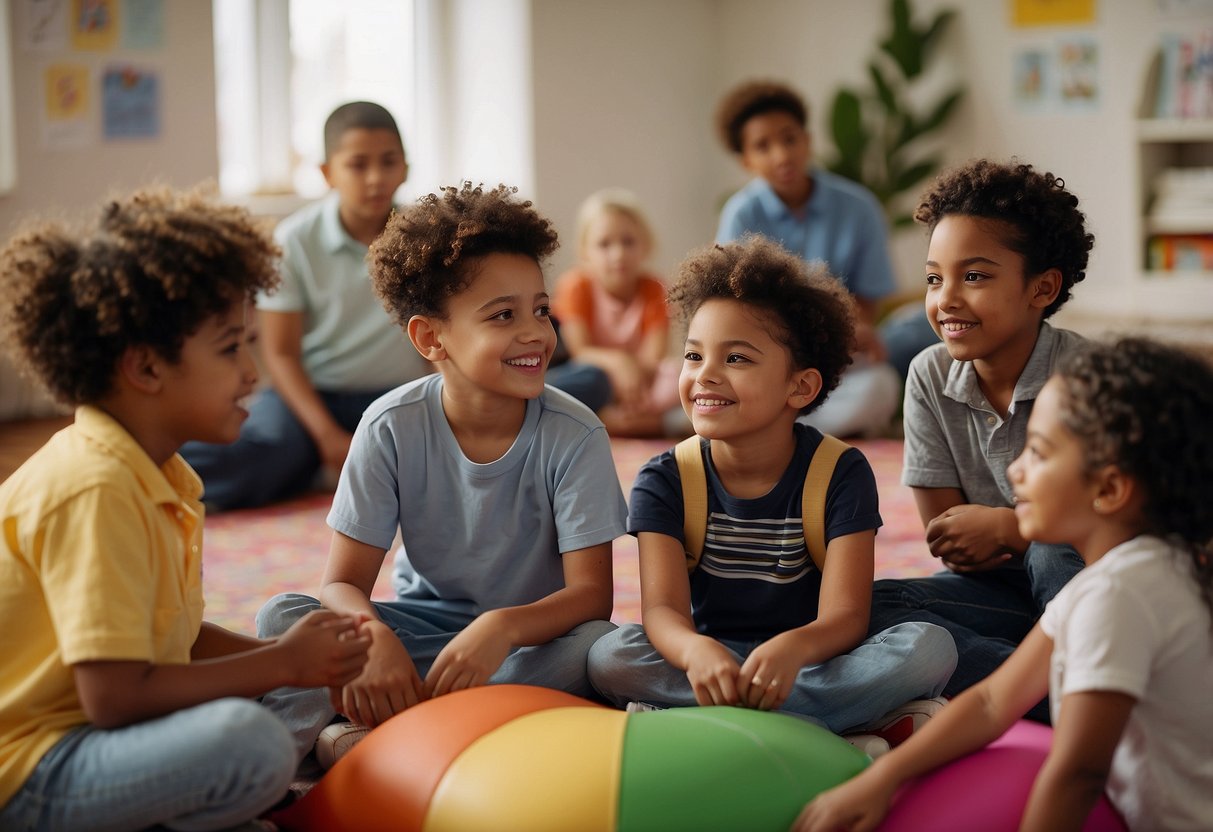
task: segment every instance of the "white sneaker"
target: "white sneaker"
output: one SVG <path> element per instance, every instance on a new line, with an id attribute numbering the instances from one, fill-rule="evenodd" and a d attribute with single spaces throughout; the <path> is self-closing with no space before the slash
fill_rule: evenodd
<path id="1" fill-rule="evenodd" d="M 661 706 L 639 701 L 631 701 L 626 706 L 625 711 L 628 713 L 637 713 L 664 710 Z"/>
<path id="2" fill-rule="evenodd" d="M 327 771 L 369 733 L 371 729 L 356 723 L 346 721 L 331 724 L 324 728 L 317 739 L 315 747 L 315 754 L 317 761 L 323 769 Z"/>
<path id="3" fill-rule="evenodd" d="M 941 697 L 930 699 L 913 700 L 887 713 L 878 719 L 853 729 L 859 734 L 874 735 L 884 740 L 890 748 L 898 746 L 936 714 L 947 704 L 947 700 Z"/>
<path id="4" fill-rule="evenodd" d="M 875 734 L 867 733 L 842 735 L 845 741 L 867 754 L 870 758 L 874 759 L 891 750 L 889 743 L 883 738 Z"/>

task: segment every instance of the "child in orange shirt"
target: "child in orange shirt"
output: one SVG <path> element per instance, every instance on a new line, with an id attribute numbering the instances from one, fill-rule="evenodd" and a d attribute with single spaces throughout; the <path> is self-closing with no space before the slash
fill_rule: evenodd
<path id="1" fill-rule="evenodd" d="M 664 283 L 643 269 L 653 247 L 652 231 L 634 195 L 622 189 L 605 189 L 590 196 L 581 207 L 578 220 L 579 265 L 562 275 L 556 285 L 553 308 L 561 324 L 561 335 L 571 355 L 581 362 L 600 367 L 610 378 L 613 400 L 598 413 L 611 434 L 652 436 L 689 434 L 689 426 L 678 403 L 677 383 L 678 365 L 668 354 L 669 324 Z"/>

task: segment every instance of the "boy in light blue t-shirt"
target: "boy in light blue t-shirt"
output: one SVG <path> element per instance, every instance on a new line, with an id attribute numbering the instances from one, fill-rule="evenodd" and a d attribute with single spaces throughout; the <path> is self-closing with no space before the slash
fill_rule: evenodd
<path id="1" fill-rule="evenodd" d="M 626 510 L 603 425 L 586 406 L 543 382 L 556 343 L 540 261 L 557 246 L 555 231 L 529 205 L 513 201 L 504 185 L 489 192 L 466 184 L 426 198 L 395 216 L 371 249 L 371 276 L 392 317 L 405 328 L 414 347 L 439 373 L 404 385 L 375 401 L 358 426 L 328 520 L 334 535 L 319 601 L 302 595 L 277 595 L 258 614 L 260 632 L 279 633 L 300 615 L 320 605 L 369 619 L 362 629 L 373 641 L 364 673 L 339 692 L 341 711 L 357 726 L 335 725 L 325 736 L 347 748 L 351 739 L 424 699 L 487 683 L 526 683 L 589 696 L 585 656 L 595 640 L 613 628 L 611 542 L 625 531 Z M 293 729 L 301 752 L 306 752 L 336 714 L 325 692 L 282 690 L 265 699 Z M 397 560 L 397 599 L 372 603 L 372 587 L 398 530 L 404 547 Z M 322 764 L 331 756 L 331 742 L 318 745 Z"/>

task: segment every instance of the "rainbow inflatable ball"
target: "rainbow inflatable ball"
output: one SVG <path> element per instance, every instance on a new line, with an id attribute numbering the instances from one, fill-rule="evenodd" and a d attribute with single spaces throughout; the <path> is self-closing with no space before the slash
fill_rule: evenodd
<path id="1" fill-rule="evenodd" d="M 478 830 L 533 832 L 615 832 L 695 830 L 786 830 L 810 798 L 858 773 L 869 763 L 867 756 L 828 731 L 789 715 L 726 707 L 685 708 L 629 714 L 546 688 L 497 684 L 453 693 L 409 709 L 383 724 L 341 759 L 305 797 L 272 818 L 281 828 L 301 832 L 474 832 Z"/>
<path id="2" fill-rule="evenodd" d="M 951 763 L 906 785 L 897 795 L 888 816 L 879 828 L 882 832 L 972 832 L 1014 832 L 1018 829 L 1033 784 L 1051 746 L 1052 729 L 1038 723 L 1020 721 L 999 739 L 983 749 Z M 1127 832 L 1127 826 L 1105 798 L 1101 796 L 1083 826 L 1083 832 Z"/>

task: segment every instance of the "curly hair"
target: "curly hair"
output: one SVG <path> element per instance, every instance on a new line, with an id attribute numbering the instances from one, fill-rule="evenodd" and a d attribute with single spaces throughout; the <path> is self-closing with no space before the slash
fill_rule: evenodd
<path id="1" fill-rule="evenodd" d="M 548 220 L 540 216 L 529 201 L 519 202 L 511 198 L 518 188 L 500 185 L 489 191 L 465 181 L 461 187 L 444 187 L 440 194 L 428 194 L 401 212 L 393 214 L 381 235 L 371 244 L 369 256 L 372 284 L 393 319 L 404 329 L 412 315 L 445 316 L 447 300 L 465 288 L 476 273 L 478 259 L 494 253 L 521 254 L 541 262 L 558 248 L 557 234 Z"/>
<path id="2" fill-rule="evenodd" d="M 184 341 L 210 318 L 278 283 L 276 264 L 279 249 L 244 209 L 211 201 L 209 189 L 201 187 L 181 192 L 158 186 L 105 202 L 96 220 L 78 229 L 54 222 L 33 223 L 8 241 L 0 255 L 0 293 L 6 300 L 0 312 L 0 342 L 25 373 L 38 379 L 58 401 L 71 406 L 98 402 L 112 390 L 118 360 L 129 346 L 148 346 L 171 363 L 179 360 Z"/>
<path id="3" fill-rule="evenodd" d="M 1213 364 L 1181 348 L 1138 337 L 1127 337 L 1108 344 L 1092 344 L 1065 357 L 1056 370 L 1065 390 L 1062 421 L 1083 443 L 1088 474 L 1112 463 L 1138 483 L 1144 495 L 1144 533 L 1170 539 L 1190 551 L 1204 598 L 1213 609 L 1213 511 L 1207 495 L 1213 472 Z"/>
<path id="4" fill-rule="evenodd" d="M 739 155 L 742 151 L 741 134 L 745 124 L 756 116 L 772 112 L 783 112 L 789 114 L 804 128 L 808 122 L 808 108 L 803 98 L 792 88 L 780 82 L 759 80 L 744 83 L 729 91 L 718 104 L 715 120 L 718 135 L 725 148 Z"/>
<path id="5" fill-rule="evenodd" d="M 1062 276 L 1062 285 L 1057 297 L 1045 310 L 1042 317 L 1048 318 L 1070 299 L 1072 286 L 1084 279 L 1089 253 L 1094 244 L 1094 236 L 1085 230 L 1083 213 L 1078 210 L 1078 198 L 1065 189 L 1065 181 L 1049 172 L 1041 173 L 1028 164 L 1013 162 L 1005 164 L 985 159 L 979 159 L 941 175 L 923 197 L 913 217 L 932 231 L 943 218 L 950 215 L 968 216 L 996 220 L 1006 233 L 1003 243 L 1024 258 L 1026 276 L 1038 275 L 1051 268 L 1058 268 Z"/>
<path id="6" fill-rule="evenodd" d="M 741 242 L 707 247 L 691 254 L 678 268 L 676 278 L 667 295 L 685 325 L 705 301 L 716 299 L 736 300 L 755 309 L 775 327 L 774 338 L 788 348 L 794 366 L 799 369 L 816 368 L 822 376 L 822 390 L 816 399 L 800 411 L 807 414 L 821 405 L 836 387 L 855 350 L 855 312 L 852 297 L 819 260 L 808 264 L 761 235 L 747 235 Z"/>

